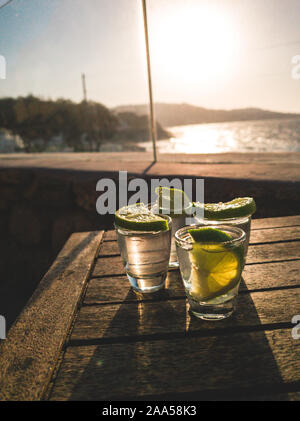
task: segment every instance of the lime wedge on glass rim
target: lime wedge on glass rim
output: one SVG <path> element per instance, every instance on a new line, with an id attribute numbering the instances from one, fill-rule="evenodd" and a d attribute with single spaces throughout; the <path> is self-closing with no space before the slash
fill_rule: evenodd
<path id="1" fill-rule="evenodd" d="M 208 227 L 206 228 L 193 229 L 187 230 L 193 239 L 193 247 L 189 252 L 192 265 L 192 269 L 190 278 L 192 283 L 190 294 L 194 299 L 202 301 L 208 301 L 226 293 L 232 289 L 239 283 L 244 265 L 244 251 L 242 246 L 225 245 L 233 238 L 230 235 L 218 229 Z"/>
<path id="2" fill-rule="evenodd" d="M 204 207 L 204 218 L 211 220 L 217 220 L 235 218 L 248 216 L 253 214 L 256 210 L 256 205 L 254 199 L 250 197 L 244 197 L 242 198 L 236 198 L 228 202 L 211 203 L 207 203 L 203 204 L 199 202 L 194 202 L 194 206 L 199 207 Z"/>
<path id="3" fill-rule="evenodd" d="M 192 204 L 189 198 L 184 191 L 179 189 L 159 186 L 154 190 L 158 197 L 157 199 L 157 203 L 160 209 L 167 209 L 170 214 L 178 215 L 185 214 L 185 210 L 191 207 Z"/>
<path id="4" fill-rule="evenodd" d="M 115 212 L 115 223 L 118 227 L 123 228 L 128 230 L 153 232 L 160 231 L 164 231 L 169 229 L 168 221 L 160 216 L 153 213 L 142 203 L 122 207 Z"/>

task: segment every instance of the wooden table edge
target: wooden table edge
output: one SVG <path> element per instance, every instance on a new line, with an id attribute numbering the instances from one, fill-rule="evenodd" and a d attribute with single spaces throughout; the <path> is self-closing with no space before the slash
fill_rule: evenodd
<path id="1" fill-rule="evenodd" d="M 72 234 L 48 271 L 42 279 L 34 293 L 18 318 L 10 330 L 8 336 L 0 345 L 0 401 L 13 400 L 41 400 L 47 388 L 74 318 L 99 249 L 104 231 L 92 231 Z"/>

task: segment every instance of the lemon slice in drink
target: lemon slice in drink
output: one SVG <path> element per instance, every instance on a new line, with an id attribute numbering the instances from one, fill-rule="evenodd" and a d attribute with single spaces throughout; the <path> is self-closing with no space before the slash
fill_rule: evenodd
<path id="1" fill-rule="evenodd" d="M 210 300 L 224 294 L 232 289 L 239 283 L 244 263 L 244 254 L 241 246 L 227 246 L 226 242 L 232 240 L 231 236 L 220 230 L 212 228 L 201 228 L 188 230 L 194 241 L 192 250 L 189 252 L 192 265 L 191 278 L 192 284 L 190 295 L 197 300 L 204 301 Z"/>
<path id="2" fill-rule="evenodd" d="M 116 211 L 115 216 L 115 224 L 119 227 L 135 231 L 159 231 L 168 230 L 169 228 L 167 220 L 153 213 L 143 204 L 136 204 L 123 207 Z"/>
<path id="3" fill-rule="evenodd" d="M 252 215 L 256 210 L 256 205 L 254 199 L 250 197 L 244 197 L 242 198 L 236 198 L 228 202 L 210 203 L 203 204 L 199 202 L 194 203 L 195 206 L 204 207 L 204 217 L 211 220 L 217 220 L 231 218 L 242 217 Z"/>

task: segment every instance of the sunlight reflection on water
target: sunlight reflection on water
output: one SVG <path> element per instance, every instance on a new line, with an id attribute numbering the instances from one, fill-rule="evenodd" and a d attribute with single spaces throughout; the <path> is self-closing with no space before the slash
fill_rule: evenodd
<path id="1" fill-rule="evenodd" d="M 300 151 L 300 119 L 277 119 L 275 120 L 268 120 L 205 124 L 170 127 L 168 131 L 172 133 L 173 137 L 167 140 L 159 140 L 157 144 L 160 153 L 209 153 L 232 152 L 296 152 Z M 150 151 L 152 147 L 151 141 L 150 142 L 140 144 Z"/>

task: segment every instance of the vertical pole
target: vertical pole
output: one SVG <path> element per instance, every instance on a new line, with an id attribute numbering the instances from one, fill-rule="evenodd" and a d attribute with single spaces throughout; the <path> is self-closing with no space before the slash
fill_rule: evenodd
<path id="1" fill-rule="evenodd" d="M 147 64 L 148 82 L 149 95 L 150 117 L 151 133 L 153 148 L 153 158 L 154 162 L 157 162 L 156 139 L 156 130 L 154 114 L 153 98 L 152 89 L 151 71 L 150 58 L 149 42 L 148 33 L 147 13 L 146 4 L 146 0 L 142 0 L 143 12 L 144 25 L 144 29 L 146 49 Z"/>
<path id="2" fill-rule="evenodd" d="M 85 75 L 86 74 L 82 73 L 82 80 L 83 94 L 83 98 L 86 103 L 87 100 L 87 95 L 86 88 Z"/>

